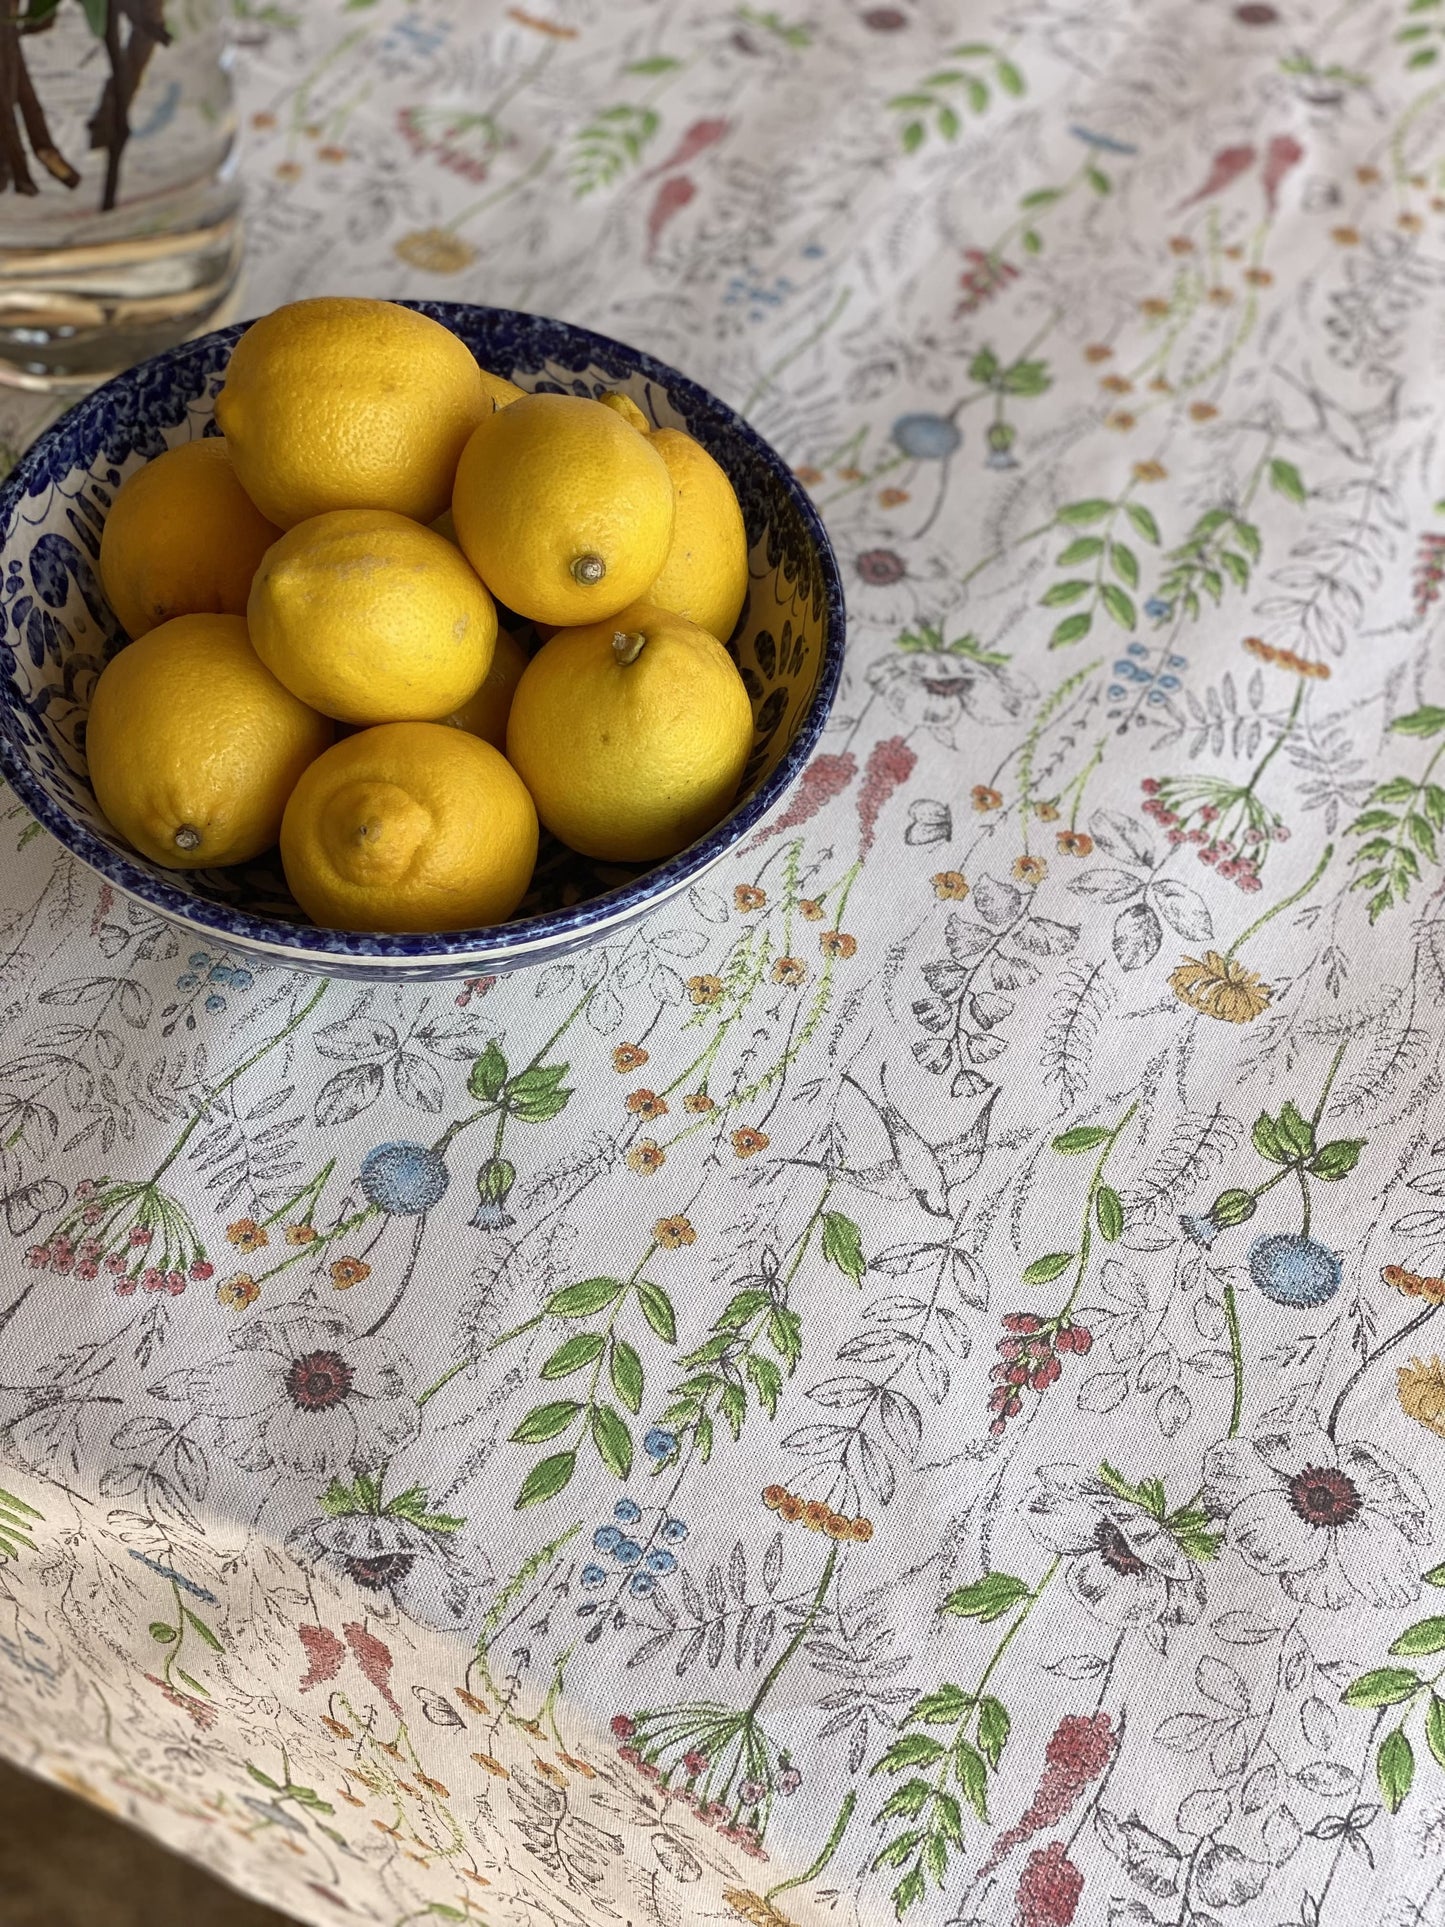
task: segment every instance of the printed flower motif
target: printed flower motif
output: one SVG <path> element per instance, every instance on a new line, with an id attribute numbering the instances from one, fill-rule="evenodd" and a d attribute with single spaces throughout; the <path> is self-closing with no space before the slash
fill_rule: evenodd
<path id="1" fill-rule="evenodd" d="M 687 978 L 686 986 L 690 1000 L 696 1006 L 707 1006 L 716 1003 L 724 993 L 724 984 L 720 978 L 710 972 Z"/>
<path id="2" fill-rule="evenodd" d="M 1234 1024 L 1250 1023 L 1267 1008 L 1273 994 L 1272 987 L 1263 983 L 1258 975 L 1236 960 L 1225 957 L 1216 951 L 1208 950 L 1199 959 L 1186 957 L 1169 976 L 1170 987 L 1181 1002 L 1203 1014 Z"/>
<path id="3" fill-rule="evenodd" d="M 316 1241 L 318 1234 L 314 1226 L 308 1223 L 297 1223 L 286 1227 L 284 1235 L 287 1245 L 301 1247 Z"/>
<path id="4" fill-rule="evenodd" d="M 439 1629 L 453 1630 L 472 1622 L 492 1572 L 480 1552 L 465 1556 L 456 1548 L 454 1532 L 431 1529 L 403 1516 L 348 1513 L 339 1516 L 310 1518 L 287 1533 L 286 1549 L 299 1564 L 328 1572 L 363 1590 L 370 1608 L 389 1602 L 410 1619 Z"/>
<path id="5" fill-rule="evenodd" d="M 850 934 L 839 930 L 831 930 L 820 933 L 819 948 L 826 957 L 847 960 L 855 955 L 858 947 L 856 938 Z"/>
<path id="6" fill-rule="evenodd" d="M 1399 1368 L 1397 1374 L 1397 1391 L 1399 1404 L 1405 1414 L 1445 1439 L 1445 1367 L 1439 1357 L 1434 1357 L 1428 1363 L 1418 1358 Z"/>
<path id="7" fill-rule="evenodd" d="M 1018 857 L 1012 865 L 1012 874 L 1015 880 L 1034 887 L 1043 880 L 1047 873 L 1047 865 L 1044 859 L 1035 855 L 1026 854 Z"/>
<path id="8" fill-rule="evenodd" d="M 1399 1265 L 1392 1264 L 1383 1267 L 1380 1274 L 1383 1282 L 1408 1296 L 1420 1298 L 1434 1305 L 1445 1305 L 1445 1278 L 1417 1274 Z"/>
<path id="9" fill-rule="evenodd" d="M 613 1048 L 612 1061 L 614 1070 L 623 1075 L 645 1066 L 650 1054 L 640 1045 L 632 1043 L 624 1043 Z"/>
<path id="10" fill-rule="evenodd" d="M 234 1277 L 224 1280 L 217 1285 L 215 1294 L 217 1302 L 229 1309 L 244 1310 L 261 1295 L 261 1287 L 250 1274 L 238 1273 Z"/>
<path id="11" fill-rule="evenodd" d="M 1136 462 L 1132 465 L 1132 474 L 1135 480 L 1141 483 L 1154 483 L 1166 479 L 1168 472 L 1163 465 L 1156 460 L 1149 459 Z"/>
<path id="12" fill-rule="evenodd" d="M 350 1289 L 370 1276 L 371 1266 L 363 1260 L 352 1256 L 343 1256 L 330 1265 L 330 1276 L 334 1288 L 338 1290 Z"/>
<path id="13" fill-rule="evenodd" d="M 765 907 L 767 896 L 764 890 L 755 885 L 741 884 L 734 888 L 733 898 L 735 907 L 740 913 L 749 913 Z"/>
<path id="14" fill-rule="evenodd" d="M 385 1337 L 357 1335 L 346 1320 L 290 1305 L 255 1317 L 231 1331 L 230 1350 L 207 1362 L 170 1373 L 155 1389 L 158 1396 L 212 1421 L 223 1449 L 245 1470 L 260 1470 L 275 1465 L 302 1477 L 329 1477 L 353 1467 L 379 1464 L 417 1434 L 421 1417 L 412 1388 L 416 1375 L 410 1360 Z"/>
<path id="15" fill-rule="evenodd" d="M 653 1228 L 653 1236 L 656 1242 L 665 1249 L 676 1249 L 695 1243 L 696 1233 L 691 1222 L 686 1216 L 679 1214 L 657 1220 Z"/>
<path id="16" fill-rule="evenodd" d="M 1094 847 L 1093 838 L 1086 833 L 1074 830 L 1057 832 L 1056 845 L 1061 854 L 1082 858 L 1092 854 Z"/>
<path id="17" fill-rule="evenodd" d="M 961 901 L 969 895 L 969 886 L 962 872 L 956 871 L 942 871 L 932 875 L 931 882 L 935 896 L 941 901 Z"/>
<path id="18" fill-rule="evenodd" d="M 1243 639 L 1242 648 L 1261 661 L 1286 669 L 1302 677 L 1323 680 L 1329 680 L 1332 672 L 1328 664 L 1303 657 L 1294 651 L 1267 643 L 1263 639 L 1251 636 Z"/>
<path id="19" fill-rule="evenodd" d="M 739 1159 L 749 1159 L 766 1149 L 770 1142 L 769 1136 L 752 1126 L 745 1126 L 733 1131 L 731 1135 L 732 1146 L 735 1154 Z"/>
<path id="20" fill-rule="evenodd" d="M 951 744 L 958 727 L 966 721 L 993 726 L 1017 718 L 1034 692 L 1031 683 L 1012 674 L 1006 659 L 986 650 L 941 647 L 890 649 L 871 664 L 865 676 L 869 687 L 907 728 L 927 727 L 938 740 Z M 942 645 L 942 633 L 930 631 Z"/>
<path id="21" fill-rule="evenodd" d="M 640 1175 L 652 1175 L 665 1164 L 666 1151 L 652 1139 L 643 1139 L 627 1152 L 625 1161 L 629 1169 Z"/>
<path id="22" fill-rule="evenodd" d="M 226 1229 L 227 1240 L 244 1252 L 251 1252 L 265 1247 L 269 1242 L 269 1236 L 265 1228 L 249 1218 L 242 1218 L 228 1225 Z"/>
<path id="23" fill-rule="evenodd" d="M 684 1100 L 684 1109 L 691 1113 L 701 1115 L 707 1114 L 716 1108 L 716 1101 L 705 1091 L 697 1091 L 687 1095 Z"/>
<path id="24" fill-rule="evenodd" d="M 813 899 L 800 899 L 797 906 L 801 916 L 809 921 L 821 921 L 826 914 L 823 902 Z"/>
<path id="25" fill-rule="evenodd" d="M 1257 1571 L 1278 1576 L 1285 1592 L 1297 1602 L 1335 1611 L 1357 1598 L 1373 1606 L 1404 1606 L 1419 1592 L 1418 1561 L 1410 1548 L 1429 1542 L 1431 1508 L 1425 1489 L 1413 1473 L 1371 1443 L 1332 1441 L 1309 1411 L 1289 1429 L 1225 1441 L 1209 1450 L 1205 1460 L 1204 1501 L 1210 1513 L 1224 1522 L 1227 1545 Z"/>
<path id="26" fill-rule="evenodd" d="M 1024 1509 L 1033 1533 L 1047 1548 L 1066 1559 L 1067 1584 L 1074 1597 L 1090 1612 L 1113 1626 L 1194 1624 L 1202 1612 L 1206 1593 L 1200 1572 L 1162 1521 L 1114 1492 L 1101 1479 L 1071 1465 L 1051 1464 L 1037 1469 L 1038 1487 Z"/>
<path id="27" fill-rule="evenodd" d="M 774 983 L 790 987 L 800 986 L 807 980 L 807 966 L 800 957 L 786 956 L 777 959 L 773 964 L 771 976 Z"/>
<path id="28" fill-rule="evenodd" d="M 628 1094 L 625 1103 L 626 1111 L 650 1120 L 666 1115 L 669 1109 L 666 1100 L 648 1088 L 640 1088 Z"/>
<path id="29" fill-rule="evenodd" d="M 448 274 L 460 272 L 476 260 L 476 249 L 465 238 L 445 228 L 432 227 L 413 231 L 399 238 L 394 246 L 394 253 L 405 263 L 431 273 Z M 323 149 L 320 157 L 327 158 L 327 151 Z"/>
<path id="30" fill-rule="evenodd" d="M 977 813 L 985 813 L 1001 808 L 1004 800 L 1002 794 L 995 789 L 984 785 L 975 785 L 971 791 L 971 806 Z"/>
<path id="31" fill-rule="evenodd" d="M 1071 1927 L 1085 1883 L 1083 1875 L 1069 1858 L 1065 1843 L 1056 1841 L 1030 1854 L 1016 1893 L 1016 1927 Z"/>

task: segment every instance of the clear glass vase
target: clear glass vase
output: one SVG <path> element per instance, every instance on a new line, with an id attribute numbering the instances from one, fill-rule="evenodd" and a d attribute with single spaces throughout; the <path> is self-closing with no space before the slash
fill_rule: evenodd
<path id="1" fill-rule="evenodd" d="M 37 390 L 82 389 L 217 320 L 236 279 L 241 249 L 233 97 L 219 0 L 0 0 L 0 382 Z"/>

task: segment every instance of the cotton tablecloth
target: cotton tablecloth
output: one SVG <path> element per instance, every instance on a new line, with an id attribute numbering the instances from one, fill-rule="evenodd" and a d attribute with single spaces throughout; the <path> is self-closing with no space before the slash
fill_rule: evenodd
<path id="1" fill-rule="evenodd" d="M 10 806 L 1 851 L 0 1747 L 307 1921 L 797 1925 L 903 1918 L 968 1927 L 1425 1927 L 1445 1921 L 1445 1208 L 1445 678 L 1437 654 L 1445 496 L 1445 9 L 1437 0 L 906 4 L 236 0 L 249 240 L 245 312 L 320 291 L 474 299 L 586 322 L 667 358 L 741 408 L 790 460 L 827 518 L 849 588 L 848 673 L 824 748 L 764 832 L 640 934 L 502 981 L 359 990 L 208 951 L 102 885 Z M 37 424 L 7 402 L 11 443 Z"/>

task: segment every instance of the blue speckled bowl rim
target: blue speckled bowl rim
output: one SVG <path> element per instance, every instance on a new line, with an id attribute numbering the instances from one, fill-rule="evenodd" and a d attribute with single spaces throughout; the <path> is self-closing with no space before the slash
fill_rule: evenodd
<path id="1" fill-rule="evenodd" d="M 530 950 L 545 954 L 552 943 L 631 916 L 652 899 L 662 900 L 700 875 L 758 825 L 798 777 L 823 733 L 842 675 L 845 634 L 844 590 L 831 542 L 808 495 L 779 454 L 742 417 L 700 384 L 639 349 L 591 330 L 549 317 L 467 303 L 411 301 L 398 304 L 432 314 L 485 312 L 501 324 L 526 325 L 540 319 L 576 344 L 580 367 L 620 357 L 663 389 L 691 422 L 699 415 L 745 443 L 787 494 L 815 548 L 824 590 L 825 610 L 822 657 L 817 684 L 786 752 L 756 790 L 708 835 L 637 879 L 578 904 L 500 925 L 432 936 L 334 932 L 243 911 L 175 890 L 110 848 L 57 804 L 31 772 L 6 730 L 0 727 L 0 773 L 31 812 L 62 845 L 117 887 L 175 920 L 236 941 L 330 956 L 405 961 L 498 956 Z M 189 340 L 148 359 L 96 389 L 44 430 L 0 487 L 0 523 L 8 518 L 47 459 L 47 449 L 73 413 L 106 396 L 124 398 L 142 373 L 194 354 L 206 341 L 238 340 L 248 321 Z M 14 706 L 12 677 L 0 675 L 0 703 L 7 712 Z"/>

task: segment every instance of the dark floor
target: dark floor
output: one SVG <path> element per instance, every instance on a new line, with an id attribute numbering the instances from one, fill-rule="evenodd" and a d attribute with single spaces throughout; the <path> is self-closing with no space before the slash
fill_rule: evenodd
<path id="1" fill-rule="evenodd" d="M 244 1898 L 142 1836 L 69 1795 L 0 1761 L 0 1919 L 6 1927 L 295 1927 L 295 1923 Z"/>

